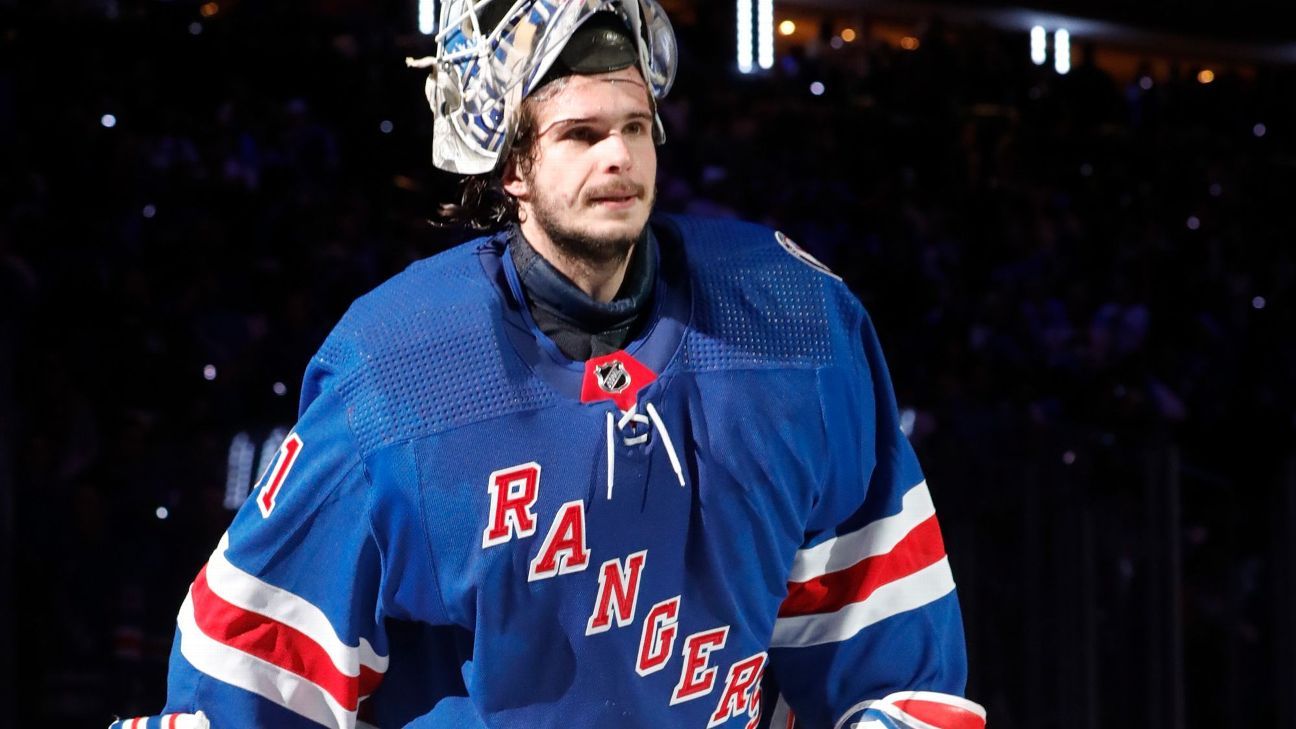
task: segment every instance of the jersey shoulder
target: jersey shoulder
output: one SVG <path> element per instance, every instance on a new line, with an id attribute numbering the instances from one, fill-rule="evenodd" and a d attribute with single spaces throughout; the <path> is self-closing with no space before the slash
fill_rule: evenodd
<path id="1" fill-rule="evenodd" d="M 501 345 L 505 336 L 503 310 L 506 305 L 501 284 L 490 275 L 482 257 L 499 257 L 502 247 L 496 238 L 484 236 L 417 262 L 354 302 L 312 360 L 303 389 L 303 404 L 310 400 L 312 388 L 336 387 L 345 400 L 361 449 L 369 452 L 391 442 L 407 440 L 508 412 L 543 406 L 550 396 Z"/>
<path id="2" fill-rule="evenodd" d="M 660 226 L 672 233 L 686 261 L 693 300 L 693 322 L 684 350 L 686 368 L 699 371 L 763 368 L 810 368 L 830 365 L 855 348 L 864 309 L 840 279 L 782 233 L 765 226 L 741 221 L 665 215 Z"/>

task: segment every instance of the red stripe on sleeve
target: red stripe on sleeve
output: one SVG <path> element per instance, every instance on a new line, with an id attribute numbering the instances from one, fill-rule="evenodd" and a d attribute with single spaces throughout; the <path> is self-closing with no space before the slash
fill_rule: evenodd
<path id="1" fill-rule="evenodd" d="M 914 699 L 895 702 L 895 706 L 911 716 L 933 726 L 943 729 L 984 729 L 986 725 L 982 717 L 963 708 L 940 702 Z"/>
<path id="2" fill-rule="evenodd" d="M 849 568 L 829 573 L 805 582 L 792 582 L 788 584 L 788 594 L 777 613 L 780 618 L 834 612 L 847 605 L 864 601 L 881 586 L 914 573 L 937 562 L 946 555 L 937 519 L 934 515 L 910 531 L 890 552 L 864 559 Z"/>
<path id="3" fill-rule="evenodd" d="M 304 678 L 325 690 L 346 710 L 355 711 L 361 697 L 371 694 L 382 680 L 382 674 L 361 664 L 359 677 L 348 676 L 339 670 L 325 650 L 307 635 L 293 628 L 261 614 L 243 609 L 224 600 L 213 592 L 207 584 L 205 565 L 193 583 L 192 590 L 195 621 L 200 630 L 209 637 L 238 650 L 266 661 Z"/>

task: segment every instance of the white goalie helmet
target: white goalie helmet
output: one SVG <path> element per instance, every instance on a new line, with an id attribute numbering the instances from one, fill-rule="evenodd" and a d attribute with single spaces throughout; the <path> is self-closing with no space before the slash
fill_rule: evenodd
<path id="1" fill-rule="evenodd" d="M 445 0 L 440 10 L 435 57 L 406 60 L 410 66 L 429 70 L 425 91 L 434 116 L 433 162 L 440 169 L 461 174 L 486 174 L 496 168 L 515 131 L 520 103 L 545 80 L 547 74 L 577 30 L 597 14 L 616 13 L 637 43 L 638 65 L 655 102 L 668 94 L 677 70 L 677 46 L 672 26 L 657 0 Z M 660 144 L 665 137 L 659 116 L 654 123 L 654 140 Z"/>

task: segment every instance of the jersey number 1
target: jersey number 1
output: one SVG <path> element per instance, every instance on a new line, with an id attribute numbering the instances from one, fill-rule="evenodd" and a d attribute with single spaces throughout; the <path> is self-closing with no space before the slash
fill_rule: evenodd
<path id="1" fill-rule="evenodd" d="M 257 498 L 257 503 L 264 519 L 268 517 L 275 506 L 277 495 L 301 451 L 303 443 L 299 436 L 295 433 L 290 433 L 278 450 L 274 459 L 263 478 L 264 484 Z"/>

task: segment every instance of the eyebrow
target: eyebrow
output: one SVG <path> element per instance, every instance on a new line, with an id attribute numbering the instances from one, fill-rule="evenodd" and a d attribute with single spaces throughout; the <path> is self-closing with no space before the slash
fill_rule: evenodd
<path id="1" fill-rule="evenodd" d="M 604 119 L 601 117 L 576 117 L 561 119 L 553 122 L 540 132 L 541 137 L 556 128 L 563 126 L 567 126 L 598 123 Z M 647 121 L 651 122 L 653 118 L 652 112 L 647 111 L 635 111 L 623 118 L 627 121 L 634 120 Z"/>

